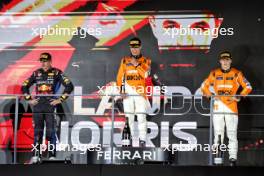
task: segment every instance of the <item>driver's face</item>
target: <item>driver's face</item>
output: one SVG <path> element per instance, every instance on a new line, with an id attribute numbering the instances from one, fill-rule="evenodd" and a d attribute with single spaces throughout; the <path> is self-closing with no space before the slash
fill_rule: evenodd
<path id="1" fill-rule="evenodd" d="M 221 67 L 223 70 L 227 70 L 230 69 L 232 61 L 230 58 L 221 58 L 223 59 L 219 59 L 221 60 L 219 61 L 221 65 Z"/>
<path id="2" fill-rule="evenodd" d="M 131 54 L 135 56 L 136 56 L 140 55 L 141 51 L 141 47 L 136 48 L 130 47 Z"/>
<path id="3" fill-rule="evenodd" d="M 42 63 L 42 67 L 44 70 L 48 70 L 51 66 L 51 61 L 48 61 L 44 62 L 40 62 Z"/>

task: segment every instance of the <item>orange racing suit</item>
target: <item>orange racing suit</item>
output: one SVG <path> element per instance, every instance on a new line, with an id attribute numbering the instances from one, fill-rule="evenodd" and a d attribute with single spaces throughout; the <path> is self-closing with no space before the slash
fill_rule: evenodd
<path id="1" fill-rule="evenodd" d="M 211 85 L 213 86 L 215 95 L 236 95 L 237 92 L 239 87 L 242 86 L 243 90 L 240 93 L 240 95 L 245 96 L 251 92 L 252 88 L 250 84 L 247 80 L 243 75 L 242 72 L 234 68 L 231 68 L 230 71 L 226 72 L 227 73 L 223 72 L 220 68 L 212 71 L 209 76 L 204 82 L 202 86 L 202 92 L 207 96 L 212 96 L 212 92 L 208 89 Z M 222 96 L 218 97 L 225 106 L 230 109 L 233 113 L 237 113 L 238 112 L 237 107 L 237 101 L 235 101 L 229 96 Z M 215 110 L 219 109 L 219 106 L 218 108 L 216 104 L 214 107 Z"/>
<path id="2" fill-rule="evenodd" d="M 135 127 L 134 122 L 135 115 L 137 115 L 138 122 L 139 140 L 146 141 L 147 124 L 146 117 L 147 106 L 146 93 L 146 78 L 148 77 L 150 70 L 151 60 L 142 56 L 137 59 L 139 65 L 135 66 L 131 63 L 131 57 L 124 57 L 121 62 L 117 76 L 117 86 L 122 87 L 123 91 L 129 96 L 123 99 L 124 110 L 125 114 L 128 119 L 129 125 L 131 132 L 132 139 L 136 139 L 136 131 L 137 131 Z"/>
<path id="3" fill-rule="evenodd" d="M 241 85 L 243 88 L 239 95 L 245 96 L 249 94 L 252 90 L 252 88 L 250 84 L 247 80 L 243 75 L 242 72 L 234 68 L 227 71 L 223 71 L 219 68 L 212 71 L 208 77 L 203 83 L 201 88 L 204 95 L 210 96 L 214 93 L 217 96 L 214 101 L 214 105 L 213 109 L 214 115 L 213 114 L 214 137 L 214 142 L 216 145 L 220 134 L 221 138 L 221 143 L 223 143 L 225 126 L 226 125 L 227 132 L 227 136 L 229 140 L 229 146 L 228 144 L 229 152 L 229 158 L 237 159 L 237 145 L 238 147 L 237 135 L 238 115 L 237 102 L 232 95 L 236 95 L 238 90 Z M 209 89 L 211 85 L 213 89 L 212 93 Z M 229 96 L 223 96 L 227 94 Z"/>
<path id="4" fill-rule="evenodd" d="M 125 84 L 128 84 L 125 86 L 130 86 L 134 90 L 137 92 L 133 92 L 133 91 L 129 89 L 127 90 L 126 88 L 126 93 L 130 94 L 132 93 L 139 94 L 145 96 L 146 80 L 144 80 L 148 77 L 150 69 L 151 61 L 151 60 L 142 56 L 137 60 L 139 64 L 137 65 L 139 66 L 134 66 L 134 65 L 130 63 L 131 59 L 131 57 L 124 57 L 121 62 L 121 65 L 120 65 L 117 77 L 117 86 L 121 87 L 122 85 L 122 81 L 125 80 Z"/>

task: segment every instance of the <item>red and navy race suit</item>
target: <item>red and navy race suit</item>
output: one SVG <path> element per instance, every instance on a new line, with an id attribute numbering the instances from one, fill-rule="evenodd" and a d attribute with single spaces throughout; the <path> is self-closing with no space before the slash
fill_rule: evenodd
<path id="1" fill-rule="evenodd" d="M 46 123 L 46 139 L 55 145 L 56 144 L 55 131 L 54 114 L 55 106 L 50 105 L 50 102 L 58 97 L 50 96 L 37 96 L 39 95 L 43 95 L 56 94 L 62 84 L 65 88 L 62 95 L 58 98 L 62 101 L 67 100 L 67 94 L 70 94 L 73 90 L 73 85 L 69 78 L 64 75 L 62 71 L 56 68 L 51 68 L 45 72 L 42 68 L 39 69 L 35 70 L 31 76 L 23 82 L 22 91 L 25 96 L 26 101 L 32 98 L 30 94 L 30 87 L 34 84 L 36 84 L 36 99 L 38 99 L 38 103 L 33 108 L 34 135 L 34 143 L 41 143 L 43 134 L 44 124 L 44 120 Z"/>

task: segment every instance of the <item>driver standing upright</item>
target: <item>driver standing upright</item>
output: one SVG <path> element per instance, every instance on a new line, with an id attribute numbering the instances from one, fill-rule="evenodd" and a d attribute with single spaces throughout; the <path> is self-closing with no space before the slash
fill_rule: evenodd
<path id="1" fill-rule="evenodd" d="M 57 105 L 61 103 L 67 99 L 69 95 L 73 90 L 73 85 L 69 78 L 64 75 L 62 71 L 52 66 L 52 56 L 48 53 L 42 53 L 39 60 L 42 65 L 42 67 L 34 71 L 30 77 L 24 81 L 22 87 L 22 91 L 26 100 L 27 100 L 29 104 L 33 106 L 33 113 L 34 135 L 34 145 L 38 145 L 42 143 L 43 132 L 44 128 L 44 121 L 46 125 L 46 139 L 52 144 L 53 144 L 55 149 L 53 151 L 49 151 L 49 159 L 55 159 L 56 155 L 56 147 L 54 111 Z M 33 153 L 32 162 L 34 163 L 40 161 L 41 155 L 34 151 Z M 56 94 L 59 89 L 61 84 L 65 87 L 62 95 L 58 98 L 51 94 Z M 36 84 L 36 96 L 34 97 L 30 95 L 30 87 L 34 84 Z"/>
<path id="2" fill-rule="evenodd" d="M 144 57 L 141 53 L 141 40 L 136 37 L 129 40 L 130 52 L 131 52 L 130 56 L 124 57 L 122 58 L 120 66 L 118 71 L 117 78 L 117 86 L 121 88 L 123 85 L 122 99 L 123 97 L 124 112 L 127 119 L 128 117 L 128 121 L 131 132 L 132 140 L 135 135 L 135 125 L 134 123 L 135 119 L 135 115 L 137 116 L 139 133 L 139 139 L 140 147 L 145 147 L 146 143 L 147 124 L 146 115 L 147 106 L 146 103 L 146 78 L 150 75 L 151 61 L 149 58 Z"/>
<path id="3" fill-rule="evenodd" d="M 237 132 L 238 122 L 238 115 L 237 102 L 240 101 L 240 96 L 245 97 L 252 91 L 251 85 L 243 75 L 241 71 L 231 67 L 232 60 L 231 53 L 227 51 L 223 51 L 225 52 L 220 53 L 219 61 L 222 68 L 218 68 L 212 71 L 208 77 L 203 83 L 201 88 L 204 95 L 209 98 L 210 98 L 214 93 L 216 97 L 214 98 L 213 111 L 214 142 L 216 145 L 218 142 L 218 138 L 220 138 L 221 145 L 223 143 L 224 139 L 225 126 L 226 126 L 226 130 L 229 141 L 228 148 L 230 165 L 232 166 L 236 165 L 238 148 Z M 240 86 L 243 88 L 238 97 L 236 95 Z M 210 86 L 212 86 L 214 91 L 212 93 L 209 89 Z"/>

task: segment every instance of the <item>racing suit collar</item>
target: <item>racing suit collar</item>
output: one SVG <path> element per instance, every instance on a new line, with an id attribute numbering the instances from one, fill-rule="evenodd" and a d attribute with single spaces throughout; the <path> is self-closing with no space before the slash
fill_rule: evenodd
<path id="1" fill-rule="evenodd" d="M 51 67 L 46 71 L 42 68 L 41 67 L 41 71 L 45 73 L 46 72 L 50 72 L 53 68 Z"/>
<path id="2" fill-rule="evenodd" d="M 131 58 L 132 57 L 136 59 L 138 59 L 142 57 L 142 56 L 141 52 L 139 55 L 135 56 L 131 54 Z"/>
<path id="3" fill-rule="evenodd" d="M 221 67 L 221 71 L 224 73 L 227 73 L 231 71 L 231 67 L 227 70 L 223 70 Z"/>

